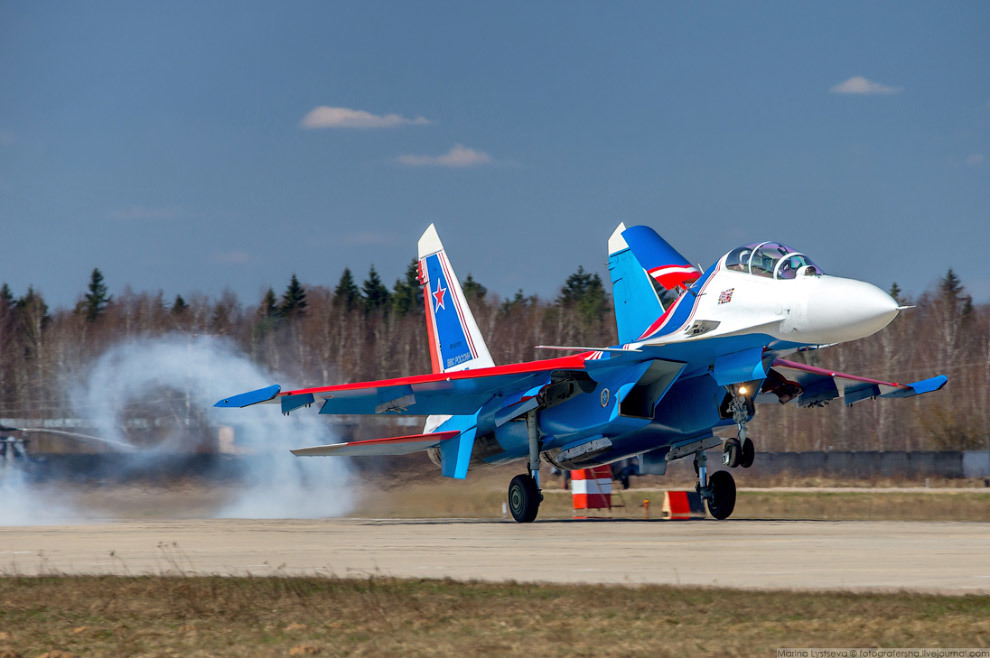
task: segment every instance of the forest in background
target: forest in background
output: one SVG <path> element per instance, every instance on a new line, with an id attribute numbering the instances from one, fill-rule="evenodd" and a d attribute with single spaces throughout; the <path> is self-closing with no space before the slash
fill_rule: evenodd
<path id="1" fill-rule="evenodd" d="M 124 341 L 172 334 L 226 337 L 256 364 L 280 376 L 284 387 L 290 388 L 404 376 L 431 371 L 416 261 L 411 262 L 404 276 L 388 288 L 373 267 L 360 285 L 350 270 L 344 270 L 336 286 L 304 285 L 293 275 L 281 296 L 271 288 L 255 303 L 243 303 L 229 290 L 215 299 L 198 293 L 166 300 L 162 293 L 135 292 L 125 287 L 114 293 L 97 268 L 74 308 L 49 309 L 41 292 L 31 288 L 17 296 L 6 283 L 0 286 L 0 418 L 42 419 L 74 417 L 70 392 L 104 351 Z M 749 430 L 761 451 L 829 450 L 949 450 L 990 448 L 990 305 L 975 304 L 951 268 L 929 292 L 908 300 L 894 283 L 889 291 L 902 304 L 917 305 L 873 337 L 797 356 L 822 367 L 904 383 L 946 373 L 950 381 L 941 392 L 904 400 L 865 401 L 847 409 L 838 399 L 826 408 L 801 409 L 792 405 L 762 404 Z M 534 347 L 541 344 L 603 346 L 617 343 L 610 295 L 599 277 L 580 268 L 565 281 L 555 299 L 543 299 L 520 292 L 509 298 L 498 297 L 468 275 L 462 285 L 496 364 L 560 356 Z"/>

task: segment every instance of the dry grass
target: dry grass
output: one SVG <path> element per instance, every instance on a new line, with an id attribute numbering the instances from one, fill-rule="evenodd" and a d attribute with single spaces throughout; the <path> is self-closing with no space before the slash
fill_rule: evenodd
<path id="1" fill-rule="evenodd" d="M 950 494 L 886 492 L 882 493 L 860 492 L 827 492 L 739 492 L 733 518 L 836 520 L 975 521 L 990 521 L 990 493 L 959 492 Z"/>
<path id="2" fill-rule="evenodd" d="M 94 656 L 265 656 L 308 655 L 343 656 L 431 656 L 492 655 L 589 656 L 773 655 L 774 647 L 828 646 L 877 647 L 985 647 L 990 645 L 990 596 L 951 597 L 902 593 L 882 594 L 767 592 L 689 588 L 499 584 L 387 579 L 176 577 L 72 577 L 0 578 L 0 655 L 36 656 L 53 649 Z"/>
<path id="3" fill-rule="evenodd" d="M 824 490 L 739 492 L 733 518 L 832 520 L 919 520 L 990 521 L 990 489 L 963 491 L 941 488 L 915 491 L 878 491 L 867 489 L 856 491 L 830 491 Z M 380 518 L 501 518 L 506 495 L 501 477 L 483 476 L 475 480 L 457 481 L 435 477 L 412 480 L 375 481 L 364 485 L 354 516 Z M 651 518 L 659 518 L 665 489 L 694 490 L 693 482 L 671 482 L 656 488 L 613 489 L 613 511 L 598 514 L 620 518 L 644 518 L 643 500 L 649 499 Z M 555 479 L 546 484 L 540 518 L 570 518 L 573 514 L 571 495 Z"/>

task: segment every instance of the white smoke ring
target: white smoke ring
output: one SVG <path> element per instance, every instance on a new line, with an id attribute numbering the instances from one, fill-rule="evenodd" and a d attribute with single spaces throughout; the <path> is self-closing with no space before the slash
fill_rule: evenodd
<path id="1" fill-rule="evenodd" d="M 122 414 L 129 403 L 167 387 L 188 393 L 190 404 L 220 425 L 232 425 L 238 444 L 262 453 L 264 458 L 244 459 L 249 468 L 233 501 L 216 516 L 247 518 L 309 518 L 344 514 L 353 507 L 347 462 L 336 459 L 296 459 L 288 448 L 335 443 L 329 423 L 309 410 L 284 417 L 277 407 L 266 405 L 248 409 L 213 409 L 214 401 L 234 393 L 268 386 L 277 379 L 254 364 L 229 340 L 210 336 L 171 334 L 160 337 L 129 340 L 111 347 L 95 361 L 84 383 L 77 387 L 72 398 L 78 416 L 86 419 L 100 435 L 115 441 L 130 443 L 122 431 Z M 143 451 L 146 459 L 155 459 L 176 447 L 170 441 Z"/>

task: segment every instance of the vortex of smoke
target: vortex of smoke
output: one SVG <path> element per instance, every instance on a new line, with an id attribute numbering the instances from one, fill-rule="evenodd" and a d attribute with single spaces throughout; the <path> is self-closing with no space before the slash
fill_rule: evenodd
<path id="1" fill-rule="evenodd" d="M 339 515 L 351 510 L 352 499 L 347 461 L 336 459 L 298 459 L 289 453 L 289 448 L 334 443 L 331 426 L 311 410 L 303 409 L 289 417 L 283 416 L 277 406 L 266 405 L 245 409 L 216 409 L 212 405 L 223 396 L 267 386 L 279 380 L 248 360 L 229 340 L 215 337 L 172 334 L 163 337 L 133 340 L 114 346 L 97 359 L 86 378 L 72 397 L 78 416 L 87 419 L 100 437 L 133 445 L 123 430 L 125 409 L 167 391 L 180 392 L 187 411 L 215 426 L 232 426 L 237 444 L 255 456 L 241 459 L 245 468 L 232 501 L 215 516 L 241 518 L 308 518 Z M 175 432 L 152 447 L 135 446 L 139 457 L 134 463 L 144 468 L 175 451 L 183 439 L 180 432 Z"/>

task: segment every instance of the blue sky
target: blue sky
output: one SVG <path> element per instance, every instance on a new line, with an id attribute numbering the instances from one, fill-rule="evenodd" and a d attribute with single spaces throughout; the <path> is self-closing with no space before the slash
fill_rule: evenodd
<path id="1" fill-rule="evenodd" d="M 707 264 L 740 243 L 779 240 L 809 253 L 826 271 L 920 293 L 952 266 L 979 301 L 990 301 L 990 3 L 813 3 L 118 2 L 0 2 L 0 237 L 5 245 L 0 276 L 20 295 L 33 284 L 53 306 L 70 306 L 82 294 L 93 266 L 102 268 L 111 289 L 217 295 L 227 287 L 253 305 L 269 285 L 281 293 L 293 272 L 305 283 L 333 286 L 346 265 L 362 280 L 373 263 L 389 284 L 404 271 L 422 231 L 434 221 L 462 278 L 468 273 L 504 297 L 521 289 L 550 297 L 579 265 L 605 275 L 605 240 L 618 222 L 651 225 L 690 259 Z"/>

